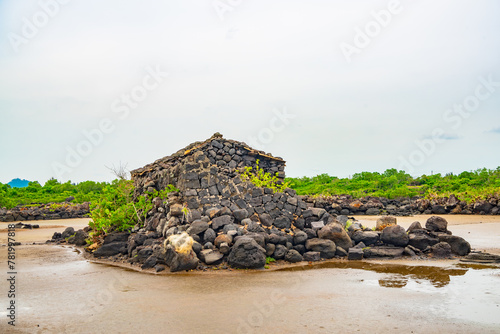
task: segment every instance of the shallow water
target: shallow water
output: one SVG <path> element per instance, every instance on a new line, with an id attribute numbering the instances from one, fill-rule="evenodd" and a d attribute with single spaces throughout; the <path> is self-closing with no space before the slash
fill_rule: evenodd
<path id="1" fill-rule="evenodd" d="M 330 261 L 275 270 L 178 273 L 165 275 L 145 274 L 131 270 L 87 262 L 74 248 L 52 245 L 25 245 L 17 247 L 18 278 L 17 285 L 17 327 L 7 327 L 4 306 L 0 310 L 0 333 L 99 333 L 103 332 L 234 333 L 331 333 L 338 332 L 401 333 L 500 333 L 500 268 L 493 266 L 461 263 L 457 261 L 413 261 L 409 260 L 375 261 Z M 470 243 L 477 248 L 499 240 L 486 224 L 453 225 L 450 218 L 450 230 L 477 236 Z M 42 240 L 53 233 L 50 228 L 37 231 L 23 231 L 23 241 L 30 241 L 30 236 Z M 0 247 L 0 263 L 6 263 L 6 247 Z M 0 305 L 6 305 L 5 293 L 0 293 Z M 2 279 L 1 290 L 6 291 L 5 283 Z"/>
<path id="2" fill-rule="evenodd" d="M 402 261 L 398 263 L 387 263 L 380 261 L 331 262 L 274 271 L 243 271 L 239 270 L 197 274 L 150 275 L 129 270 L 86 262 L 79 253 L 68 247 L 42 245 L 38 246 L 22 246 L 17 250 L 21 260 L 19 270 L 18 326 L 14 332 L 68 332 L 81 333 L 158 331 L 173 333 L 258 333 L 262 332 L 291 333 L 323 333 L 360 331 L 375 333 L 398 332 L 431 333 L 443 332 L 466 333 L 476 332 L 493 333 L 500 331 L 499 307 L 500 303 L 500 269 L 491 266 L 462 264 L 448 261 Z M 6 313 L 0 310 L 0 317 L 4 318 Z M 0 257 L 4 262 L 4 251 Z"/>

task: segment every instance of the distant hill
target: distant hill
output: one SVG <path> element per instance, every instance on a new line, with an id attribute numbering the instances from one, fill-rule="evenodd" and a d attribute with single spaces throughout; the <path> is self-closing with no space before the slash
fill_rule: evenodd
<path id="1" fill-rule="evenodd" d="M 16 179 L 11 180 L 8 184 L 13 188 L 20 188 L 27 187 L 30 181 L 23 179 L 16 178 Z"/>

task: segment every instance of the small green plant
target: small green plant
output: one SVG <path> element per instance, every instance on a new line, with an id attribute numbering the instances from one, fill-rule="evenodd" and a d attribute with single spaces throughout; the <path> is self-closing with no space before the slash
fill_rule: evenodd
<path id="1" fill-rule="evenodd" d="M 266 257 L 266 265 L 270 264 L 271 262 L 275 262 L 276 260 L 274 258 L 270 257 Z"/>
<path id="2" fill-rule="evenodd" d="M 162 199 L 166 199 L 169 192 L 175 191 L 174 186 L 168 187 L 162 191 L 148 192 L 134 200 L 133 198 L 134 188 L 132 181 L 123 179 L 114 181 L 111 185 L 105 187 L 99 200 L 92 203 L 90 207 L 92 220 L 89 224 L 91 228 L 95 231 L 96 235 L 105 234 L 113 230 L 122 231 L 130 229 L 138 223 L 142 226 L 145 223 L 148 213 L 153 207 L 152 199 L 158 197 Z"/>
<path id="3" fill-rule="evenodd" d="M 345 229 L 348 230 L 350 226 L 351 226 L 353 222 L 351 220 L 347 220 L 346 224 Z"/>
<path id="4" fill-rule="evenodd" d="M 182 220 L 182 222 L 187 221 L 188 221 L 191 216 L 191 212 L 188 207 L 184 205 L 181 211 L 182 211 L 183 215 Z"/>
<path id="5" fill-rule="evenodd" d="M 263 170 L 259 165 L 259 161 L 257 158 L 255 169 L 249 166 L 245 167 L 244 172 L 240 173 L 240 176 L 243 181 L 253 183 L 257 187 L 266 187 L 271 189 L 275 192 L 282 192 L 289 187 L 288 181 L 283 183 L 277 177 L 278 173 L 272 174 Z"/>

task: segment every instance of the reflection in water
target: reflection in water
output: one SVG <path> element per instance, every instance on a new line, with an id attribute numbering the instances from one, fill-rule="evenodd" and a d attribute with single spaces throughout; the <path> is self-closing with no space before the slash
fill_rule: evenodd
<path id="1" fill-rule="evenodd" d="M 460 265 L 460 267 L 447 268 L 432 266 L 417 266 L 394 264 L 385 264 L 360 261 L 332 261 L 330 262 L 324 262 L 288 268 L 279 269 L 279 271 L 295 271 L 313 269 L 329 268 L 348 269 L 355 269 L 366 270 L 388 275 L 379 281 L 379 285 L 383 287 L 400 288 L 405 287 L 409 279 L 420 281 L 424 280 L 430 282 L 434 287 L 439 288 L 443 287 L 449 284 L 451 276 L 462 276 L 468 271 L 469 266 Z M 486 266 L 483 268 L 473 268 L 476 269 L 482 269 L 491 268 Z"/>
<path id="2" fill-rule="evenodd" d="M 388 278 L 378 280 L 380 286 L 384 287 L 393 288 L 402 288 L 406 286 L 408 281 L 408 278 L 404 276 L 399 275 L 395 276 L 392 276 Z"/>

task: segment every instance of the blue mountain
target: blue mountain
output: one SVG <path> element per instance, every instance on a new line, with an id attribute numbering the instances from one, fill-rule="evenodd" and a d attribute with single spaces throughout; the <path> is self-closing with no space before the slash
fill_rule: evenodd
<path id="1" fill-rule="evenodd" d="M 23 179 L 16 178 L 16 179 L 11 180 L 8 184 L 13 188 L 20 188 L 27 187 L 30 181 Z"/>

